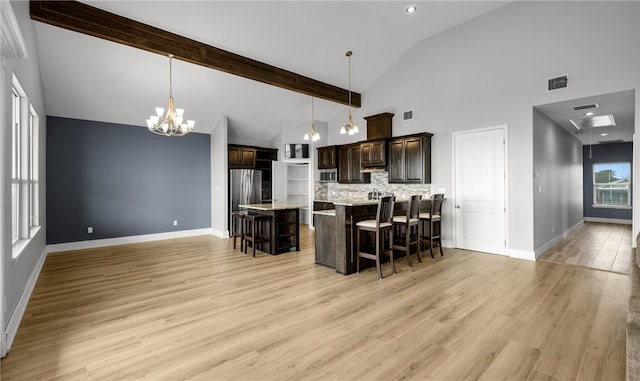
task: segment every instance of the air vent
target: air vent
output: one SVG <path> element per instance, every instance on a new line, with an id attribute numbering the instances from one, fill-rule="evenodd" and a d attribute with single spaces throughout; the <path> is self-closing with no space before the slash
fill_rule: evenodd
<path id="1" fill-rule="evenodd" d="M 548 91 L 563 89 L 568 87 L 568 75 L 557 76 L 559 77 L 550 78 L 547 80 L 548 84 Z"/>
<path id="2" fill-rule="evenodd" d="M 600 141 L 597 143 L 601 144 L 616 143 L 621 143 L 625 141 L 622 139 L 615 139 L 617 140 Z"/>
<path id="3" fill-rule="evenodd" d="M 599 104 L 597 103 L 593 103 L 591 104 L 587 104 L 575 106 L 573 106 L 573 109 L 576 111 L 586 110 L 595 108 L 599 108 Z"/>
<path id="4" fill-rule="evenodd" d="M 409 120 L 413 119 L 413 110 L 410 110 L 403 112 L 403 120 Z"/>

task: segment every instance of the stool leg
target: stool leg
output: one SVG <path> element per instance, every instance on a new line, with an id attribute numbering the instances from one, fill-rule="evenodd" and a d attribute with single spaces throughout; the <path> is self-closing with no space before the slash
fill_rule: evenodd
<path id="1" fill-rule="evenodd" d="M 429 237 L 430 253 L 432 258 L 434 258 L 433 251 L 433 224 L 431 220 L 429 222 Z"/>
<path id="2" fill-rule="evenodd" d="M 381 270 L 380 253 L 380 245 L 381 241 L 380 232 L 379 230 L 375 232 L 376 236 L 376 266 L 379 274 L 379 278 L 382 279 L 383 275 Z"/>
<path id="3" fill-rule="evenodd" d="M 243 251 L 244 241 L 244 216 L 241 217 L 240 230 L 240 249 L 241 253 Z"/>
<path id="4" fill-rule="evenodd" d="M 245 232 L 245 234 L 249 235 L 248 232 L 249 234 L 247 227 L 248 229 L 247 223 L 248 225 L 248 221 L 246 219 L 243 224 L 243 229 Z M 244 245 L 244 254 L 247 254 L 248 240 L 245 240 Z"/>
<path id="5" fill-rule="evenodd" d="M 356 229 L 356 238 L 357 246 L 356 244 L 357 249 L 356 256 L 356 269 L 359 274 L 360 270 L 360 254 L 359 256 L 360 250 L 360 231 L 358 226 Z"/>
<path id="6" fill-rule="evenodd" d="M 258 235 L 256 230 L 257 224 L 256 220 L 254 219 L 252 228 L 253 240 L 252 244 L 253 256 L 255 259 L 256 249 L 256 239 Z"/>
<path id="7" fill-rule="evenodd" d="M 422 263 L 421 251 L 420 239 L 419 224 L 415 226 L 414 227 L 416 236 L 417 248 L 417 255 L 418 257 L 419 263 Z"/>
<path id="8" fill-rule="evenodd" d="M 394 260 L 393 245 L 393 230 L 391 229 L 389 229 L 389 246 L 390 260 L 393 274 L 394 273 L 395 275 L 396 272 Z"/>

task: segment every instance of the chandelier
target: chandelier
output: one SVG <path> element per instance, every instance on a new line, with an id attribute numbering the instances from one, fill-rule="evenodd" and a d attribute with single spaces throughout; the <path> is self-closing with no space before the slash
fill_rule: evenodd
<path id="1" fill-rule="evenodd" d="M 192 131 L 195 124 L 195 120 L 188 120 L 183 124 L 183 119 L 184 109 L 176 109 L 174 105 L 174 99 L 172 95 L 172 60 L 174 56 L 170 53 L 169 58 L 170 64 L 169 83 L 170 85 L 169 90 L 168 107 L 165 115 L 163 107 L 155 107 L 156 115 L 149 117 L 146 122 L 149 130 L 157 134 L 167 136 L 182 136 Z"/>
<path id="2" fill-rule="evenodd" d="M 310 139 L 315 142 L 316 141 L 320 139 L 320 134 L 316 131 L 315 127 L 314 116 L 314 99 L 315 98 L 311 97 L 311 127 L 310 132 L 304 134 L 304 140 L 308 140 Z"/>
<path id="3" fill-rule="evenodd" d="M 347 51 L 346 56 L 348 57 L 349 69 L 349 88 L 348 86 L 349 94 L 348 122 L 340 128 L 340 134 L 354 135 L 359 132 L 358 126 L 353 122 L 352 117 L 352 110 L 351 79 L 351 61 L 352 51 Z"/>

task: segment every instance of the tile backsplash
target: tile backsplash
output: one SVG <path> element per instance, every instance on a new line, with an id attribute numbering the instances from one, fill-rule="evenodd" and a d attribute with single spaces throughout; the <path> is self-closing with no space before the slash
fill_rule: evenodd
<path id="1" fill-rule="evenodd" d="M 342 184 L 335 182 L 328 183 L 315 181 L 315 199 L 322 200 L 362 200 L 367 199 L 368 193 L 374 191 L 393 193 L 397 198 L 406 198 L 414 194 L 423 194 L 423 199 L 431 197 L 431 188 L 430 184 L 388 184 L 388 172 L 375 172 L 371 173 L 371 184 Z"/>

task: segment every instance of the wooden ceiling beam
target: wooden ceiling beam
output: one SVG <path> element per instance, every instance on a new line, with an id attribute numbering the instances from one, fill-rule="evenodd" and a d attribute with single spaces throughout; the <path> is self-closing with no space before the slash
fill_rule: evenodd
<path id="1" fill-rule="evenodd" d="M 311 96 L 347 105 L 349 104 L 349 94 L 348 90 L 304 76 L 197 41 L 127 18 L 75 1 L 39 1 L 31 0 L 30 5 L 31 19 L 77 32 L 163 55 L 173 54 L 174 58 L 224 72 Z M 353 107 L 361 107 L 361 94 L 352 91 L 351 95 Z"/>

